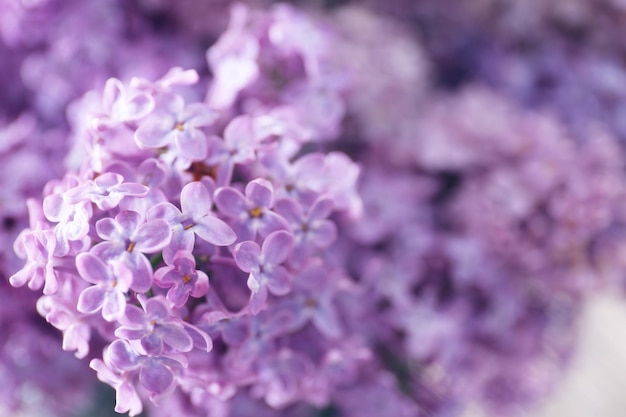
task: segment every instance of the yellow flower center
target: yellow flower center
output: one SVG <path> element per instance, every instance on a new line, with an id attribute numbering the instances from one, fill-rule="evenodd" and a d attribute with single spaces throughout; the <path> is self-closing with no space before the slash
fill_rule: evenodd
<path id="1" fill-rule="evenodd" d="M 262 209 L 259 207 L 255 207 L 249 211 L 250 216 L 254 218 L 258 218 L 261 217 L 262 213 Z"/>

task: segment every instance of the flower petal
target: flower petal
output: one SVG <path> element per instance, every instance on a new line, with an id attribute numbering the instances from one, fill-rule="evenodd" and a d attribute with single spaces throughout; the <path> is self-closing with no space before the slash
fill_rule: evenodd
<path id="1" fill-rule="evenodd" d="M 167 320 L 170 316 L 170 310 L 167 304 L 160 295 L 149 299 L 145 302 L 144 306 L 146 313 L 151 320 L 159 321 L 163 321 Z"/>
<path id="2" fill-rule="evenodd" d="M 242 115 L 234 118 L 226 127 L 224 133 L 224 139 L 228 147 L 232 149 L 242 150 L 252 146 L 255 137 L 254 132 L 253 120 L 251 116 L 247 115 Z"/>
<path id="3" fill-rule="evenodd" d="M 245 191 L 246 197 L 252 202 L 255 207 L 272 208 L 274 203 L 274 190 L 272 184 L 264 179 L 260 178 L 249 182 L 246 186 Z"/>
<path id="4" fill-rule="evenodd" d="M 208 126 L 214 123 L 217 118 L 219 114 L 213 110 L 209 109 L 207 105 L 203 103 L 194 103 L 187 106 L 184 111 L 182 117 L 186 124 L 192 127 L 199 127 Z"/>
<path id="5" fill-rule="evenodd" d="M 270 271 L 265 273 L 264 274 L 266 284 L 272 294 L 277 295 L 284 295 L 290 292 L 291 286 L 291 276 L 285 268 L 281 267 L 276 267 Z"/>
<path id="6" fill-rule="evenodd" d="M 153 270 L 151 264 L 145 256 L 139 252 L 127 253 L 129 252 L 124 252 L 124 258 L 128 257 L 128 260 L 125 264 L 132 280 L 119 286 L 124 288 L 122 291 L 126 290 L 126 285 L 135 291 L 141 293 L 147 292 L 151 288 L 153 281 Z M 122 284 L 122 282 L 119 278 L 117 283 Z M 121 279 L 124 274 L 119 274 Z"/>
<path id="7" fill-rule="evenodd" d="M 294 225 L 299 225 L 303 222 L 304 218 L 304 213 L 299 203 L 292 199 L 282 199 L 276 202 L 275 211 L 283 217 L 284 217 L 287 222 Z"/>
<path id="8" fill-rule="evenodd" d="M 115 321 L 122 317 L 124 313 L 126 305 L 126 301 L 125 297 L 123 293 L 119 291 L 108 291 L 106 295 L 105 301 L 102 307 L 102 315 L 105 320 L 111 322 Z"/>
<path id="9" fill-rule="evenodd" d="M 173 137 L 171 136 L 172 128 L 175 124 L 174 118 L 152 118 L 141 124 L 134 134 L 134 140 L 139 147 L 144 149 L 149 148 L 161 148 L 167 146 L 173 141 Z"/>
<path id="10" fill-rule="evenodd" d="M 112 277 L 110 276 L 110 272 L 106 264 L 96 256 L 88 253 L 81 253 L 76 258 L 76 267 L 81 277 L 92 284 L 105 283 L 112 281 Z"/>
<path id="11" fill-rule="evenodd" d="M 198 349 L 208 352 L 212 350 L 213 344 L 212 340 L 208 334 L 194 326 L 187 323 L 183 322 L 183 325 L 188 334 L 191 338 L 193 342 L 193 346 Z"/>
<path id="12" fill-rule="evenodd" d="M 140 93 L 130 96 L 124 106 L 124 110 L 123 121 L 135 121 L 140 119 L 146 116 L 153 110 L 155 105 L 154 100 L 151 95 L 144 93 Z"/>
<path id="13" fill-rule="evenodd" d="M 180 195 L 182 213 L 193 218 L 196 222 L 200 218 L 209 214 L 212 203 L 211 195 L 206 187 L 200 182 L 194 181 L 184 186 L 181 192 L 181 197 Z"/>
<path id="14" fill-rule="evenodd" d="M 227 246 L 232 244 L 236 241 L 237 237 L 234 231 L 224 221 L 212 216 L 205 216 L 197 222 L 195 226 L 192 229 L 200 238 L 207 242 L 217 246 Z"/>
<path id="15" fill-rule="evenodd" d="M 106 296 L 106 292 L 100 285 L 96 285 L 87 288 L 83 290 L 79 296 L 77 306 L 77 310 L 80 312 L 89 314 L 97 311 L 101 309 L 105 302 Z"/>
<path id="16" fill-rule="evenodd" d="M 320 198 L 315 201 L 309 212 L 309 219 L 311 220 L 320 219 L 324 219 L 328 217 L 332 212 L 334 208 L 334 203 L 332 199 L 326 198 Z"/>
<path id="17" fill-rule="evenodd" d="M 146 335 L 142 338 L 140 343 L 142 347 L 148 355 L 152 355 L 155 356 L 159 355 L 163 353 L 163 341 L 157 334 L 152 333 Z"/>
<path id="18" fill-rule="evenodd" d="M 334 309 L 330 302 L 325 302 L 316 308 L 311 318 L 312 322 L 320 332 L 332 339 L 337 338 L 342 334 L 341 325 Z"/>
<path id="19" fill-rule="evenodd" d="M 195 241 L 195 235 L 193 230 L 184 230 L 182 226 L 178 224 L 172 231 L 172 236 L 169 245 L 164 248 L 162 253 L 164 261 L 169 265 L 173 263 L 176 253 L 180 251 L 191 252 L 193 249 Z"/>
<path id="20" fill-rule="evenodd" d="M 129 183 L 123 183 L 118 185 L 111 189 L 111 193 L 117 193 L 121 194 L 125 196 L 144 197 L 148 194 L 149 188 L 142 184 L 127 182 Z"/>
<path id="21" fill-rule="evenodd" d="M 138 228 L 142 220 L 142 216 L 138 213 L 134 211 L 127 210 L 123 210 L 115 216 L 115 219 L 119 224 L 122 230 L 129 231 L 124 235 L 129 236 L 131 232 Z"/>
<path id="22" fill-rule="evenodd" d="M 258 244 L 252 241 L 247 241 L 236 245 L 233 251 L 233 256 L 238 267 L 243 271 L 248 273 L 255 268 L 257 268 L 260 264 L 261 249 Z"/>
<path id="23" fill-rule="evenodd" d="M 257 315 L 259 312 L 265 308 L 268 292 L 267 294 L 267 289 L 265 286 L 261 286 L 257 292 L 252 292 L 250 298 L 249 303 L 250 311 L 253 315 Z"/>
<path id="24" fill-rule="evenodd" d="M 170 369 L 154 360 L 150 360 L 140 369 L 139 380 L 142 385 L 151 392 L 156 394 L 161 393 L 166 390 L 172 385 L 174 378 Z"/>
<path id="25" fill-rule="evenodd" d="M 246 200 L 243 194 L 235 188 L 229 187 L 222 187 L 217 189 L 215 195 L 215 203 L 219 211 L 228 217 L 237 218 L 243 214 L 247 209 Z"/>
<path id="26" fill-rule="evenodd" d="M 97 221 L 95 226 L 98 236 L 103 239 L 108 241 L 112 241 L 123 240 L 126 236 L 123 234 L 124 230 L 120 226 L 118 222 L 111 218 L 104 218 Z"/>
<path id="27" fill-rule="evenodd" d="M 105 363 L 109 363 L 120 370 L 124 371 L 128 371 L 136 369 L 140 366 L 140 361 L 139 363 L 140 356 L 131 346 L 127 341 L 118 339 L 112 342 L 106 350 L 105 353 Z"/>
<path id="28" fill-rule="evenodd" d="M 175 143 L 181 155 L 192 161 L 198 161 L 204 159 L 208 154 L 208 143 L 206 135 L 201 130 L 191 127 L 186 127 L 181 131 L 175 129 L 172 134 Z"/>
<path id="29" fill-rule="evenodd" d="M 179 352 L 188 352 L 192 350 L 193 346 L 193 341 L 181 325 L 166 324 L 168 325 L 164 325 L 158 326 L 157 331 L 158 335 L 162 338 L 163 342 Z"/>
<path id="30" fill-rule="evenodd" d="M 315 227 L 309 231 L 309 237 L 315 246 L 321 248 L 327 247 L 335 241 L 337 237 L 337 228 L 334 222 L 327 220 L 321 220 Z"/>
<path id="31" fill-rule="evenodd" d="M 289 255 L 294 245 L 294 239 L 291 233 L 282 230 L 271 233 L 265 240 L 262 247 L 262 255 L 264 264 L 273 265 L 278 265 L 285 261 Z"/>
<path id="32" fill-rule="evenodd" d="M 289 224 L 287 222 L 283 217 L 273 212 L 268 210 L 263 213 L 263 218 L 258 230 L 262 238 L 266 236 L 275 231 L 282 230 L 290 230 Z"/>
<path id="33" fill-rule="evenodd" d="M 143 253 L 154 253 L 160 251 L 170 243 L 172 233 L 170 225 L 164 220 L 159 219 L 155 219 L 141 225 L 137 230 L 133 237 L 135 244 L 135 249 Z"/>
<path id="34" fill-rule="evenodd" d="M 147 220 L 158 219 L 162 219 L 169 223 L 171 227 L 175 224 L 179 223 L 182 214 L 180 210 L 172 204 L 167 202 L 163 202 L 158 204 L 151 209 L 147 213 Z"/>

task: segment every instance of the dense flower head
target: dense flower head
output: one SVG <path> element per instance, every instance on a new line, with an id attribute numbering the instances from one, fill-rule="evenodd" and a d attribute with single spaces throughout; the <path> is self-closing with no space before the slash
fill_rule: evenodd
<path id="1" fill-rule="evenodd" d="M 30 227 L 22 232 L 15 243 L 16 254 L 26 260 L 26 267 L 11 277 L 11 284 L 43 290 L 40 313 L 64 334 L 64 347 L 80 357 L 97 355 L 96 332 L 108 343 L 101 358 L 90 362 L 100 378 L 118 390 L 116 412 L 140 413 L 143 394 L 155 401 L 178 388 L 189 394 L 217 384 L 213 394 L 225 399 L 247 386 L 274 408 L 301 400 L 322 404 L 328 402 L 328 393 L 315 395 L 308 389 L 310 383 L 328 387 L 332 378 L 323 370 L 324 358 L 334 350 L 348 348 L 338 345 L 339 323 L 326 323 L 315 314 L 305 318 L 282 301 L 311 291 L 291 283 L 313 267 L 317 273 L 310 279 L 322 279 L 328 273 L 336 280 L 344 279 L 325 259 L 325 252 L 334 239 L 336 225 L 326 218 L 334 212 L 357 215 L 359 204 L 355 189 L 359 169 L 344 154 L 315 152 L 321 166 L 302 166 L 296 174 L 289 174 L 306 154 L 298 153 L 305 143 L 313 141 L 287 131 L 273 133 L 270 141 L 258 122 L 273 116 L 271 108 L 237 116 L 222 108 L 219 114 L 209 103 L 193 102 L 178 92 L 198 81 L 196 72 L 173 69 L 157 82 L 136 78 L 126 84 L 116 79 L 107 80 L 99 101 L 90 95 L 92 104 L 75 113 L 74 146 L 92 154 L 82 164 L 46 186 L 40 208 L 33 202 Z M 317 353 L 302 352 L 298 339 L 279 348 L 277 338 L 319 338 L 318 333 L 305 334 L 309 320 L 324 328 Z M 304 382 L 287 394 L 281 378 L 296 378 L 297 371 Z M 225 306 L 236 291 L 249 292 L 249 300 Z M 289 122 L 298 130 L 307 130 L 306 118 L 297 117 Z M 354 172 L 339 183 L 333 179 L 337 170 Z M 320 303 L 332 312 L 332 289 Z M 301 253 L 293 263 L 288 259 L 296 243 Z M 303 233 L 319 236 L 309 245 Z M 314 179 L 307 169 L 327 175 Z M 318 304 L 313 295 L 306 297 L 311 307 Z M 232 336 L 232 326 L 240 328 L 239 336 Z M 225 82 L 217 76 L 213 83 Z"/>

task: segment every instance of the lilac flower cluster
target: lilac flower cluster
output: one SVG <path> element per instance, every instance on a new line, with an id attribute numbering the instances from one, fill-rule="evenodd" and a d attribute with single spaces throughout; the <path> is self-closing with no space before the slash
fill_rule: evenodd
<path id="1" fill-rule="evenodd" d="M 12 285 L 44 290 L 37 309 L 49 322 L 63 332 L 63 346 L 82 358 L 89 354 L 96 332 L 107 342 L 102 358 L 90 361 L 99 378 L 117 389 L 117 412 L 141 413 L 144 394 L 154 401 L 175 388 L 227 398 L 248 385 L 274 407 L 300 400 L 323 403 L 332 388 L 328 357 L 350 348 L 338 339 L 342 332 L 332 302 L 343 274 L 326 259 L 325 250 L 336 240 L 337 228 L 329 215 L 358 211 L 359 201 L 354 189 L 359 168 L 341 153 L 299 152 L 316 130 L 333 130 L 320 124 L 309 126 L 310 115 L 279 104 L 238 116 L 224 108 L 220 114 L 205 102 L 188 103 L 177 89 L 197 83 L 197 72 L 175 68 L 155 83 L 135 77 L 128 85 L 112 78 L 106 83 L 98 110 L 80 115 L 89 127 L 76 133 L 76 146 L 92 156 L 79 169 L 47 184 L 40 209 L 32 205 L 30 228 L 22 232 L 15 243 L 16 254 L 27 261 L 25 267 L 10 278 Z M 296 348 L 307 338 L 276 348 L 276 340 L 297 333 L 310 322 L 318 329 L 311 335 L 326 353 L 308 356 Z M 281 379 L 295 366 L 300 372 L 298 386 L 286 391 Z M 289 45 L 284 58 L 299 58 L 306 52 Z M 315 75 L 304 74 L 299 89 L 315 82 Z M 285 22 L 278 19 L 270 26 L 280 28 Z M 231 57 L 211 61 L 215 67 Z M 299 103 L 314 99 L 307 92 Z M 314 66 L 317 58 L 311 53 L 307 58 Z M 280 8 L 274 13 L 291 13 L 290 9 Z M 234 98 L 240 92 L 235 89 L 227 94 Z M 225 83 L 218 74 L 213 83 Z"/>
<path id="2" fill-rule="evenodd" d="M 457 5 L 450 1 L 352 1 L 362 5 L 304 9 L 263 0 L 248 3 L 156 0 L 116 1 L 0 0 L 0 60 L 11 64 L 0 66 L 0 179 L 0 275 L 14 287 L 28 287 L 42 296 L 0 283 L 0 413 L 74 414 L 88 402 L 95 377 L 116 390 L 115 412 L 163 417 L 455 416 L 472 402 L 498 415 L 510 415 L 544 397 L 557 380 L 574 347 L 577 317 L 587 296 L 597 290 L 622 286 L 626 237 L 622 212 L 625 194 L 623 146 L 621 44 L 617 41 L 620 2 L 602 0 L 592 15 L 589 0 L 520 3 L 492 0 Z M 47 347 L 73 352 L 82 363 Z M 47 328 L 35 311 L 62 334 Z"/>
<path id="3" fill-rule="evenodd" d="M 133 75 L 157 76 L 170 67 L 172 58 L 192 66 L 189 50 L 178 43 L 182 37 L 162 36 L 153 31 L 148 19 L 131 6 L 118 2 L 85 2 L 46 0 L 31 2 L 4 0 L 0 2 L 0 152 L 1 179 L 0 206 L 0 277 L 4 282 L 24 264 L 13 254 L 12 245 L 19 231 L 28 225 L 27 199 L 41 195 L 41 190 L 48 180 L 62 175 L 66 168 L 64 164 L 70 144 L 65 113 L 70 102 L 92 88 L 100 86 L 113 74 L 126 79 Z M 23 290 L 12 292 L 8 285 L 2 285 L 2 300 L 11 298 L 11 314 L 4 310 L 0 323 L 1 329 L 0 351 L 5 352 L 0 360 L 3 378 L 2 404 L 0 414 L 44 415 L 68 415 L 85 406 L 93 396 L 94 380 L 78 363 L 73 363 L 62 353 L 60 340 L 44 321 L 31 317 L 36 309 L 36 297 L 25 294 Z M 42 241 L 52 244 L 45 236 Z M 41 265 L 32 268 L 38 272 Z"/>

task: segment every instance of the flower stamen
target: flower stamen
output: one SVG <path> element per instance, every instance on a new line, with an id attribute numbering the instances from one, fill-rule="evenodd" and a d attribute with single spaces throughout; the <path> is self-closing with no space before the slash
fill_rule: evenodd
<path id="1" fill-rule="evenodd" d="M 249 209 L 249 213 L 252 218 L 258 218 L 262 216 L 262 210 L 260 207 L 256 207 L 250 210 Z"/>

